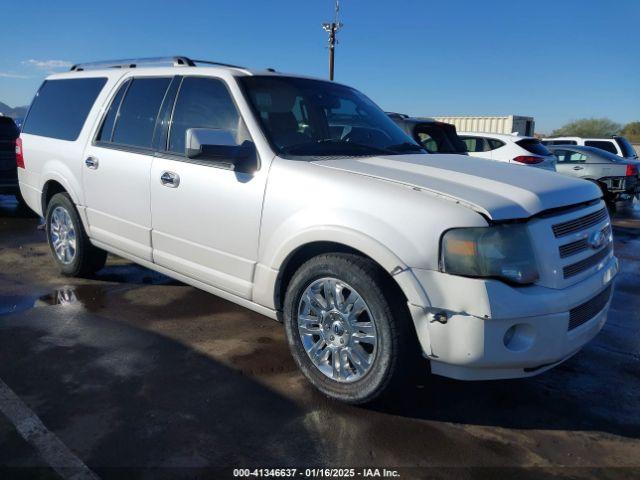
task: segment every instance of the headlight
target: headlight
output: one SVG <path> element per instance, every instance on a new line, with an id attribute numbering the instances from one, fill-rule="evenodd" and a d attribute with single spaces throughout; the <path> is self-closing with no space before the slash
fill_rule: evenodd
<path id="1" fill-rule="evenodd" d="M 441 261 L 443 270 L 447 273 L 458 275 L 474 277 L 494 277 L 521 284 L 529 284 L 535 282 L 539 277 L 532 246 L 526 226 L 518 224 L 476 228 L 460 228 L 446 231 L 442 239 L 442 256 Z"/>

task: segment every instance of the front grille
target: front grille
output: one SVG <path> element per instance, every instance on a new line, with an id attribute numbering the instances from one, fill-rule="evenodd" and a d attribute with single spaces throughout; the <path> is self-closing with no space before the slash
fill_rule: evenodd
<path id="1" fill-rule="evenodd" d="M 608 218 L 608 214 L 606 208 L 604 208 L 598 211 L 576 219 L 557 224 L 552 227 L 555 237 L 558 238 L 580 231 L 584 230 L 601 222 Z"/>
<path id="2" fill-rule="evenodd" d="M 588 238 L 584 238 L 577 241 L 567 244 L 560 246 L 559 249 L 560 257 L 564 258 L 575 255 L 589 249 Z M 610 226 L 608 226 L 601 230 L 603 234 L 608 240 L 612 232 Z"/>
<path id="3" fill-rule="evenodd" d="M 574 329 L 585 323 L 594 317 L 603 310 L 610 298 L 612 290 L 612 285 L 609 285 L 605 290 L 588 301 L 570 310 L 570 316 L 568 329 L 569 331 Z"/>
<path id="4" fill-rule="evenodd" d="M 610 244 L 609 245 L 591 256 L 578 262 L 568 265 L 563 268 L 563 275 L 565 279 L 572 277 L 598 264 L 604 259 L 612 252 L 612 248 Z"/>

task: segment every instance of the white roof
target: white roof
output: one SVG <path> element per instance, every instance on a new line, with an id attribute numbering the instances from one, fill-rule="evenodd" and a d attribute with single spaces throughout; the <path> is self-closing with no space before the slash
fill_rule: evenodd
<path id="1" fill-rule="evenodd" d="M 329 80 L 314 77 L 268 70 L 251 69 L 242 67 L 218 66 L 175 66 L 120 68 L 91 69 L 85 70 L 76 70 L 53 74 L 47 77 L 48 80 L 97 77 L 118 78 L 128 74 L 131 76 L 163 76 L 186 75 L 209 75 L 223 77 L 237 77 L 258 75 L 273 76 L 282 76 L 311 79 L 325 81 Z"/>
<path id="2" fill-rule="evenodd" d="M 469 136 L 474 136 L 488 138 L 493 138 L 501 140 L 510 141 L 514 142 L 523 139 L 535 139 L 535 137 L 515 135 L 516 134 L 506 134 L 487 132 L 458 132 L 457 131 L 458 135 Z"/>

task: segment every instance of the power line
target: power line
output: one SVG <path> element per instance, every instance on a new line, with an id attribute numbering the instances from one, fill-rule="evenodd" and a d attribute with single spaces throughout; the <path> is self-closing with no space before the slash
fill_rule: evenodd
<path id="1" fill-rule="evenodd" d="M 329 35 L 329 78 L 332 82 L 334 78 L 335 48 L 335 46 L 338 42 L 337 43 L 336 35 L 337 31 L 342 28 L 343 24 L 338 21 L 339 11 L 340 9 L 339 4 L 339 0 L 336 0 L 335 4 L 334 17 L 334 21 L 330 23 L 322 23 L 322 27 Z"/>

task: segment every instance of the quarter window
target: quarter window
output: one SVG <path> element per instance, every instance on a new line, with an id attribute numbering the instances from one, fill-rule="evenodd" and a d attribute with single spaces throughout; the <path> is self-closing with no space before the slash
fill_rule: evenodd
<path id="1" fill-rule="evenodd" d="M 150 148 L 152 144 L 153 134 L 159 109 L 171 79 L 162 77 L 133 79 L 120 106 L 113 131 L 112 139 L 113 143 L 144 148 Z"/>
<path id="2" fill-rule="evenodd" d="M 495 139 L 488 139 L 489 147 L 490 145 L 490 150 L 494 150 L 499 148 L 505 145 L 505 143 L 499 140 Z"/>
<path id="3" fill-rule="evenodd" d="M 476 137 L 460 136 L 461 140 L 466 144 L 468 152 L 480 152 L 489 151 L 489 147 L 484 138 L 480 137 Z"/>
<path id="4" fill-rule="evenodd" d="M 182 82 L 174 110 L 170 132 L 168 150 L 178 154 L 184 154 L 185 148 L 185 139 L 187 128 L 206 128 L 227 130 L 233 133 L 239 143 L 238 132 L 241 125 L 239 114 L 231 97 L 224 83 L 220 80 L 201 77 L 186 77 Z"/>
<path id="5" fill-rule="evenodd" d="M 107 78 L 83 78 L 79 79 L 49 80 L 44 82 L 33 101 L 23 127 L 23 132 L 25 133 L 63 140 L 73 141 L 77 139 L 89 113 L 97 97 L 106 83 Z"/>

